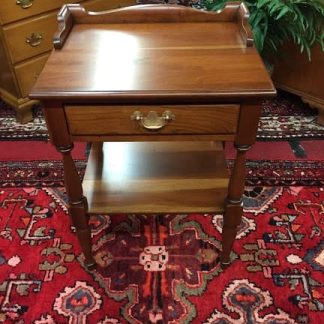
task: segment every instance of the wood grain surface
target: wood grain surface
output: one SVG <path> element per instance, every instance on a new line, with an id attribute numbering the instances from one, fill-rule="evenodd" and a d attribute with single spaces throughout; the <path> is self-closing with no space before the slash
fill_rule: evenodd
<path id="1" fill-rule="evenodd" d="M 229 176 L 226 167 L 221 144 L 213 142 L 189 142 L 129 143 L 104 143 L 102 150 L 100 142 L 93 145 L 83 183 L 83 191 L 88 200 L 89 213 L 115 213 L 130 212 L 134 213 L 177 212 L 201 212 L 222 211 L 224 207 L 224 200 L 226 196 Z"/>
<path id="2" fill-rule="evenodd" d="M 143 102 L 172 101 L 184 99 L 204 101 L 227 97 L 233 100 L 244 97 L 271 96 L 275 94 L 275 90 L 262 61 L 254 47 L 247 47 L 240 35 L 240 28 L 236 22 L 216 21 L 217 22 L 133 23 L 123 24 L 119 23 L 107 24 L 75 24 L 63 48 L 54 50 L 30 95 L 33 99 L 66 97 L 70 100 L 87 99 L 108 99 L 123 103 L 136 100 Z M 100 23 L 100 14 L 97 18 Z"/>
<path id="3" fill-rule="evenodd" d="M 121 106 L 67 106 L 65 109 L 71 135 L 125 135 L 130 134 L 137 135 L 146 134 L 154 136 L 160 134 L 233 134 L 236 132 L 239 110 L 239 105 L 204 105 L 198 106 L 186 105 L 145 106 L 138 106 L 134 105 L 129 107 Z M 143 116 L 147 116 L 150 111 L 154 111 L 160 116 L 166 111 L 171 111 L 175 118 L 159 130 L 148 130 L 135 120 L 131 120 L 131 116 L 136 111 L 141 112 Z"/>

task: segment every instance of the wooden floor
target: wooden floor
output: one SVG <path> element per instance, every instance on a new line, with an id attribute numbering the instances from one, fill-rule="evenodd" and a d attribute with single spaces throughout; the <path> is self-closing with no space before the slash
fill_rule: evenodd
<path id="1" fill-rule="evenodd" d="M 104 143 L 101 150 L 101 143 L 93 143 L 83 183 L 84 193 L 88 200 L 90 213 L 156 213 L 193 212 L 219 212 L 223 211 L 224 200 L 226 196 L 229 178 L 223 153 L 223 147 L 221 143 L 211 142 L 117 142 L 113 143 Z"/>

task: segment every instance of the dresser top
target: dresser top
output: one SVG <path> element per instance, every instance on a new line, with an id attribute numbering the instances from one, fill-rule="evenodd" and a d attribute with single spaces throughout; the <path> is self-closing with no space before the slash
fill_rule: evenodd
<path id="1" fill-rule="evenodd" d="M 196 98 L 201 101 L 229 97 L 246 98 L 271 96 L 275 94 L 275 89 L 260 57 L 252 43 L 249 28 L 243 14 L 240 20 L 236 21 L 238 14 L 234 15 L 232 9 L 227 8 L 222 15 L 178 6 L 156 5 L 136 6 L 98 14 L 88 13 L 76 4 L 61 10 L 60 28 L 55 40 L 56 49 L 51 54 L 30 95 L 33 99 L 58 99 L 62 98 L 77 99 L 115 99 L 121 102 L 145 97 L 145 101 L 166 99 L 171 100 Z M 243 10 L 236 4 L 232 4 L 236 11 Z M 68 19 L 74 15 L 74 24 Z"/>

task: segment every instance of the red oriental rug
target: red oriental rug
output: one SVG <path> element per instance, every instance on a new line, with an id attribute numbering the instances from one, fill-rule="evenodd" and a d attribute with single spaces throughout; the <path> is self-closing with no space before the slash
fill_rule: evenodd
<path id="1" fill-rule="evenodd" d="M 99 265 L 97 270 L 88 272 L 83 265 L 83 259 L 66 211 L 65 194 L 62 188 L 2 188 L 0 194 L 0 323 L 99 323 L 103 324 L 132 323 L 214 323 L 320 323 L 323 318 L 324 302 L 323 272 L 324 268 L 324 189 L 313 187 L 260 187 L 247 187 L 245 194 L 245 211 L 232 256 L 232 265 L 223 271 L 217 262 L 220 246 L 222 216 L 217 214 L 139 215 L 98 215 L 91 218 L 95 258 Z"/>

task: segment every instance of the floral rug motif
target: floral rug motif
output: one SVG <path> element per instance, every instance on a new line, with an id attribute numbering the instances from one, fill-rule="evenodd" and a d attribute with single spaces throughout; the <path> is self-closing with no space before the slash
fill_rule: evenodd
<path id="1" fill-rule="evenodd" d="M 98 265 L 96 270 L 89 271 L 83 267 L 83 257 L 67 214 L 65 193 L 63 188 L 31 188 L 3 188 L 0 192 L 0 323 L 96 323 L 107 324 L 130 323 L 192 323 L 197 324 L 206 323 L 321 323 L 324 310 L 324 287 L 323 282 L 324 260 L 323 226 L 324 222 L 324 188 L 308 187 L 246 187 L 244 201 L 245 209 L 231 258 L 233 263 L 223 270 L 218 263 L 220 247 L 222 216 L 217 214 L 131 215 L 92 215 L 90 219 L 92 230 L 94 255 Z"/>
<path id="2" fill-rule="evenodd" d="M 166 323 L 179 323 L 194 320 L 196 313 L 196 308 L 186 296 L 198 296 L 202 294 L 210 281 L 222 272 L 218 260 L 220 244 L 214 237 L 206 235 L 200 223 L 194 220 L 186 221 L 186 215 L 142 215 L 140 216 L 129 216 L 123 221 L 116 224 L 112 216 L 112 226 L 113 230 L 101 238 L 94 247 L 94 257 L 99 265 L 97 270 L 92 273 L 94 278 L 105 291 L 107 295 L 116 300 L 124 299 L 128 301 L 126 305 L 121 310 L 123 316 L 128 322 L 153 323 L 161 322 Z"/>

